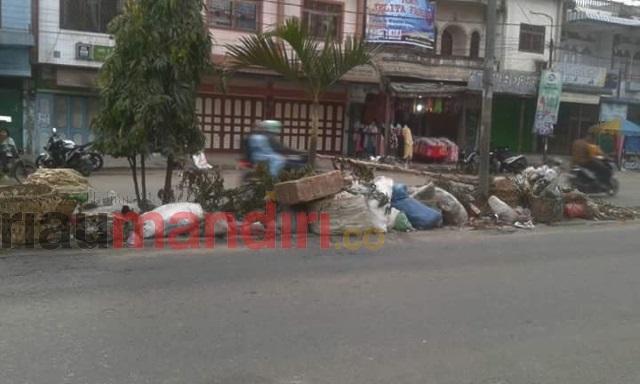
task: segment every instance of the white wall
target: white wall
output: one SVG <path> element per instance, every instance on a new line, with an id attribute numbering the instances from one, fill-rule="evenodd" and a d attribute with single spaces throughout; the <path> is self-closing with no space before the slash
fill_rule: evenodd
<path id="1" fill-rule="evenodd" d="M 442 33 L 448 26 L 453 26 L 457 29 L 459 28 L 463 31 L 464 39 L 463 44 L 459 44 L 454 37 L 453 56 L 468 56 L 470 52 L 470 46 L 471 36 L 473 32 L 479 32 L 481 37 L 480 46 L 480 57 L 484 57 L 485 35 L 485 20 L 484 13 L 485 5 L 479 4 L 469 4 L 454 2 L 441 2 L 437 2 L 436 17 L 436 24 L 438 32 L 438 39 L 436 52 L 441 53 L 441 41 Z"/>
<path id="2" fill-rule="evenodd" d="M 60 0 L 40 0 L 39 13 L 39 36 L 38 61 L 42 63 L 83 67 L 101 67 L 100 63 L 76 60 L 76 43 L 84 43 L 94 45 L 113 46 L 114 42 L 107 34 L 93 33 L 81 31 L 60 30 L 60 18 L 59 14 L 60 10 Z M 55 51 L 59 52 L 59 58 L 55 57 Z"/>
<path id="3" fill-rule="evenodd" d="M 499 53 L 499 59 L 501 62 L 501 70 L 511 70 L 533 72 L 536 70 L 536 61 L 548 61 L 549 55 L 549 46 L 552 36 L 557 43 L 559 42 L 560 27 L 558 26 L 562 21 L 559 12 L 559 0 L 529 0 L 525 1 L 517 0 L 510 0 L 506 2 L 507 7 L 506 18 L 499 21 L 498 29 L 501 30 L 501 35 L 496 44 Z M 520 23 L 546 26 L 545 43 L 545 52 L 540 54 L 519 51 Z M 546 17 L 532 14 L 531 11 L 545 13 L 553 18 L 553 23 Z"/>
<path id="4" fill-rule="evenodd" d="M 241 37 L 250 34 L 248 33 L 216 28 L 209 28 L 214 39 L 214 48 L 213 53 L 217 55 L 223 55 L 225 52 L 224 46 L 235 42 Z M 344 36 L 353 35 L 356 29 L 356 24 L 357 0 L 337 0 L 333 2 L 344 3 L 343 24 L 342 28 Z M 275 0 L 262 2 L 262 30 L 267 31 L 275 27 L 277 23 L 277 16 L 278 6 Z M 301 17 L 303 0 L 287 0 L 282 3 L 284 3 L 284 19 Z"/>

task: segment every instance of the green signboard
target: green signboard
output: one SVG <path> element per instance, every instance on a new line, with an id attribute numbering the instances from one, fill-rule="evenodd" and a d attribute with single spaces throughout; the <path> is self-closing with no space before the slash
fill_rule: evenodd
<path id="1" fill-rule="evenodd" d="M 105 62 L 108 57 L 113 51 L 115 47 L 96 45 L 92 45 L 84 43 L 76 43 L 76 58 L 79 60 L 90 61 Z"/>
<path id="2" fill-rule="evenodd" d="M 538 99 L 534 125 L 534 132 L 542 136 L 549 136 L 553 134 L 554 126 L 557 122 L 562 92 L 562 75 L 558 72 L 547 70 L 542 72 L 540 83 Z"/>
<path id="3" fill-rule="evenodd" d="M 93 46 L 93 60 L 96 61 L 102 62 L 106 61 L 107 57 L 113 52 L 114 48 L 115 47 L 105 46 L 100 46 L 97 45 Z"/>

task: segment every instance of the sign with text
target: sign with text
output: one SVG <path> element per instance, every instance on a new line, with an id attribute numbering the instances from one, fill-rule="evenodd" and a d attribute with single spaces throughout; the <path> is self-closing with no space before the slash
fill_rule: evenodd
<path id="1" fill-rule="evenodd" d="M 600 122 L 607 122 L 619 119 L 622 120 L 626 120 L 628 116 L 628 104 L 608 103 L 602 102 L 600 110 Z"/>
<path id="2" fill-rule="evenodd" d="M 506 71 L 502 72 L 494 72 L 494 92 L 501 94 L 509 94 L 525 96 L 533 96 L 537 93 L 539 82 L 538 77 L 527 73 L 522 73 L 510 71 Z M 470 74 L 468 85 L 468 89 L 476 91 L 483 91 L 483 80 L 484 76 L 483 71 L 475 71 Z"/>
<path id="3" fill-rule="evenodd" d="M 557 122 L 561 96 L 562 94 L 562 75 L 558 72 L 547 70 L 541 74 L 537 106 L 534 125 L 534 132 L 542 136 L 549 136 L 553 134 L 554 126 Z"/>
<path id="4" fill-rule="evenodd" d="M 114 47 L 108 46 L 93 45 L 82 43 L 76 43 L 76 60 L 103 62 L 106 61 L 107 57 L 114 51 Z"/>
<path id="5" fill-rule="evenodd" d="M 606 68 L 575 64 L 567 63 L 556 63 L 556 70 L 562 73 L 563 84 L 567 84 L 598 87 L 604 87 L 606 82 L 607 72 Z"/>
<path id="6" fill-rule="evenodd" d="M 436 35 L 435 30 L 435 3 L 427 0 L 369 0 L 367 7 L 366 41 L 377 43 L 390 43 L 414 45 L 430 49 L 434 48 Z"/>

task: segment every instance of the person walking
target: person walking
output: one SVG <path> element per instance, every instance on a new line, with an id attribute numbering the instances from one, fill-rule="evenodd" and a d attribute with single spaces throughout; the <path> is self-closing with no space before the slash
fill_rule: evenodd
<path id="1" fill-rule="evenodd" d="M 402 134 L 404 146 L 403 158 L 405 162 L 405 167 L 408 168 L 411 161 L 413 157 L 413 147 L 414 143 L 411 129 L 405 124 L 402 130 Z"/>

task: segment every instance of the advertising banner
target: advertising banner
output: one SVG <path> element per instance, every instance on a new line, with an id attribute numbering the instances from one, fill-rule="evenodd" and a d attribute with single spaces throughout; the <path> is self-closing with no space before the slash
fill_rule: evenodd
<path id="1" fill-rule="evenodd" d="M 561 96 L 562 94 L 562 75 L 558 72 L 546 70 L 542 72 L 540 83 L 537 107 L 534 125 L 534 132 L 542 136 L 549 136 L 553 134 L 554 126 L 557 122 Z"/>
<path id="2" fill-rule="evenodd" d="M 606 103 L 603 102 L 601 105 L 600 114 L 600 122 L 607 122 L 615 120 L 626 120 L 628 115 L 628 104 Z"/>
<path id="3" fill-rule="evenodd" d="M 369 0 L 367 6 L 367 13 L 366 36 L 367 41 L 377 43 L 385 43 L 408 44 L 433 49 L 435 45 L 435 4 L 427 0 Z"/>
<path id="4" fill-rule="evenodd" d="M 568 85 L 568 84 L 585 86 L 600 87 L 604 87 L 606 82 L 607 72 L 606 68 L 576 64 L 566 63 L 555 63 L 555 69 L 561 72 L 563 77 L 563 84 Z"/>

